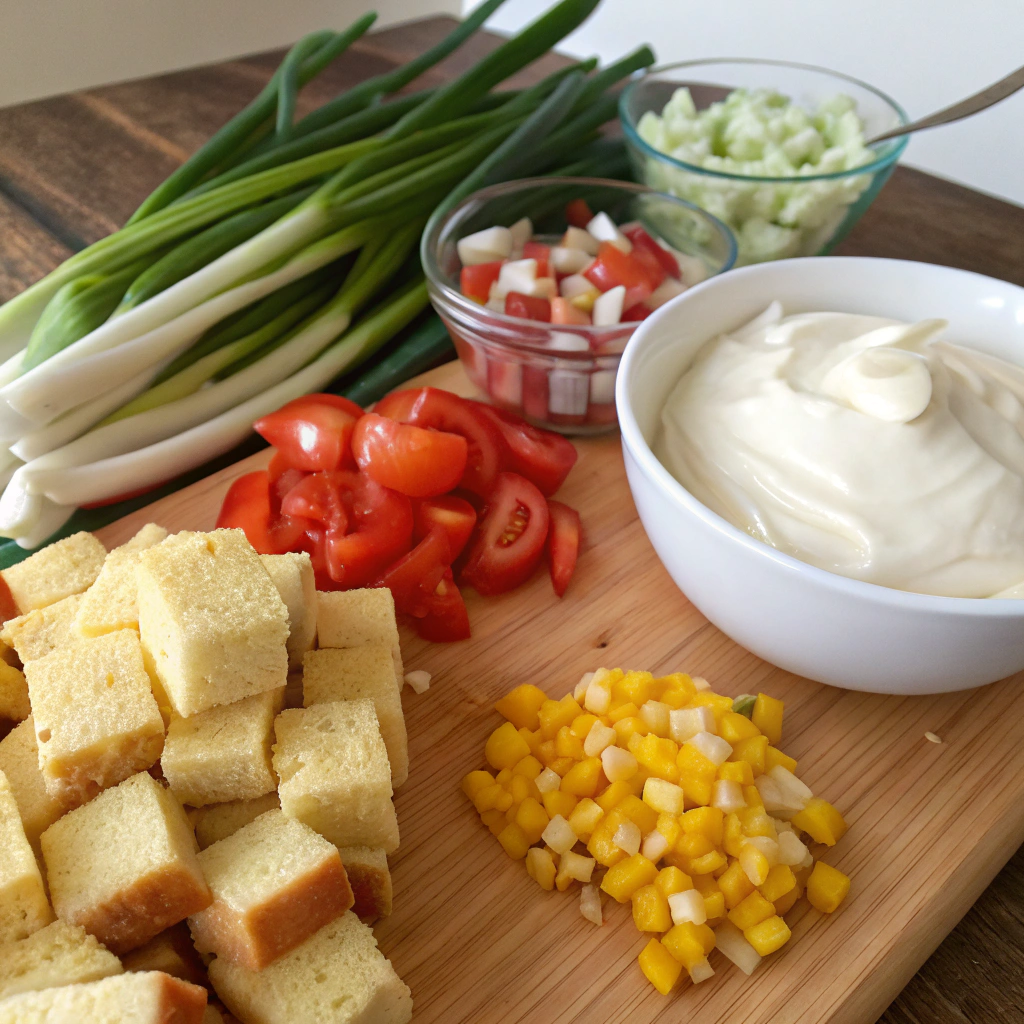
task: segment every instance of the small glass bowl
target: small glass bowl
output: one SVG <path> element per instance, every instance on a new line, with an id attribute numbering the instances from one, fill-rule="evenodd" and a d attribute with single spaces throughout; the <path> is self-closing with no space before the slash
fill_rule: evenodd
<path id="1" fill-rule="evenodd" d="M 632 322 L 603 327 L 558 325 L 523 319 L 491 310 L 461 294 L 459 282 L 461 266 L 456 247 L 460 238 L 495 225 L 510 226 L 525 215 L 534 223 L 534 237 L 557 239 L 566 230 L 565 207 L 570 200 L 583 198 L 595 214 L 604 211 L 618 224 L 640 222 L 648 231 L 687 258 L 698 276 L 710 277 L 728 270 L 736 260 L 736 244 L 730 231 L 716 219 L 691 204 L 634 183 L 592 178 L 544 177 L 514 181 L 484 188 L 469 196 L 449 212 L 428 222 L 421 243 L 421 256 L 432 303 L 446 325 L 468 376 L 492 403 L 522 416 L 533 424 L 568 434 L 593 434 L 615 429 L 614 383 L 620 356 L 637 323 Z"/>
<path id="2" fill-rule="evenodd" d="M 691 201 L 725 222 L 738 238 L 738 266 L 780 258 L 828 254 L 850 231 L 888 179 L 908 141 L 907 136 L 870 146 L 876 159 L 855 168 L 831 173 L 762 177 L 713 170 L 672 157 L 641 138 L 637 125 L 647 111 L 660 115 L 677 88 L 688 86 L 698 111 L 724 98 L 735 89 L 772 88 L 809 112 L 816 111 L 820 102 L 843 93 L 854 101 L 866 138 L 909 122 L 905 111 L 884 93 L 856 79 L 818 67 L 779 61 L 725 58 L 682 62 L 655 69 L 629 83 L 621 93 L 619 109 L 627 147 L 637 178 L 653 188 Z"/>

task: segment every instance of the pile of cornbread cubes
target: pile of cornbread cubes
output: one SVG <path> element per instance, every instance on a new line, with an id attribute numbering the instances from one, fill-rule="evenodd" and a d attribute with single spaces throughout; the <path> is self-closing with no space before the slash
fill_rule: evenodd
<path id="1" fill-rule="evenodd" d="M 386 589 L 317 593 L 308 554 L 259 555 L 238 529 L 173 534 L 151 524 L 110 553 L 88 532 L 67 537 L 1 573 L 7 602 L 19 611 L 0 631 L 0 718 L 7 732 L 0 742 L 0 1024 L 34 1021 L 204 1024 L 236 1018 L 246 1024 L 327 1021 L 391 1024 L 411 1019 L 412 995 L 377 947 L 369 922 L 391 912 L 389 856 L 400 844 L 392 793 L 408 775 L 407 741 L 401 701 L 403 674 L 392 594 Z"/>

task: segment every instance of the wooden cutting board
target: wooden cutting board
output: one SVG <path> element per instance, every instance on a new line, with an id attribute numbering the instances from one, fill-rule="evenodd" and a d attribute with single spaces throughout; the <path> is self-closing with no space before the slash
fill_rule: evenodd
<path id="1" fill-rule="evenodd" d="M 381 946 L 414 993 L 416 1023 L 605 1024 L 686 1021 L 690 1024 L 872 1024 L 1024 839 L 1024 729 L 1020 677 L 967 693 L 905 698 L 846 692 L 793 676 L 756 658 L 720 633 L 677 590 L 646 539 L 628 491 L 617 435 L 576 441 L 581 458 L 558 497 L 581 511 L 586 543 L 566 598 L 557 600 L 545 573 L 500 599 L 466 594 L 474 636 L 462 644 L 432 645 L 405 631 L 402 639 L 407 669 L 427 669 L 434 678 L 426 694 L 404 693 L 411 759 L 410 779 L 396 797 L 403 845 L 392 859 L 395 912 L 375 929 Z M 697 987 L 687 983 L 666 999 L 642 978 L 635 959 L 646 941 L 634 928 L 628 907 L 606 901 L 604 926 L 597 928 L 579 915 L 578 891 L 545 893 L 502 850 L 459 789 L 465 772 L 483 766 L 483 743 L 501 720 L 491 705 L 516 684 L 530 681 L 558 698 L 572 689 L 582 673 L 601 666 L 699 673 L 728 695 L 763 690 L 787 702 L 783 748 L 800 761 L 800 777 L 844 812 L 851 829 L 826 859 L 852 876 L 853 892 L 831 919 L 803 905 L 791 913 L 792 941 L 748 978 L 714 953 L 715 978 Z M 263 452 L 99 531 L 108 547 L 123 541 L 148 520 L 174 530 L 211 528 L 230 480 L 267 463 Z M 448 364 L 419 379 L 461 393 L 473 392 L 458 364 Z"/>

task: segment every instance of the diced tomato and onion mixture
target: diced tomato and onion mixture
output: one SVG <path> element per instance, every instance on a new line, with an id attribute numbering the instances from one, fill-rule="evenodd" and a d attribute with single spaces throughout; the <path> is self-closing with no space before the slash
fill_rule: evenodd
<path id="1" fill-rule="evenodd" d="M 436 388 L 426 387 L 393 392 L 368 412 L 345 398 L 328 394 L 307 395 L 258 420 L 253 428 L 276 449 L 268 468 L 236 479 L 226 496 L 216 525 L 241 528 L 259 553 L 309 552 L 319 589 L 391 588 L 398 611 L 411 618 L 421 636 L 433 641 L 461 640 L 470 636 L 469 618 L 458 584 L 471 586 L 484 595 L 500 594 L 524 583 L 546 557 L 556 594 L 563 596 L 573 573 L 580 546 L 580 518 L 574 510 L 552 498 L 575 463 L 577 451 L 566 438 L 532 426 L 517 416 Z"/>

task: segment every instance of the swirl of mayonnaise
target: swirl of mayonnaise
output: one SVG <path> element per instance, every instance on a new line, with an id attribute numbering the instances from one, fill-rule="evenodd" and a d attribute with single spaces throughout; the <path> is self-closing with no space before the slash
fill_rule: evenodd
<path id="1" fill-rule="evenodd" d="M 804 562 L 845 576 L 901 590 L 958 597 L 1024 596 L 1024 369 L 987 354 L 938 340 L 947 323 L 937 319 L 908 324 L 876 317 L 830 312 L 784 315 L 777 302 L 755 320 L 706 344 L 672 390 L 663 411 L 654 454 L 697 499 L 739 528 Z"/>

